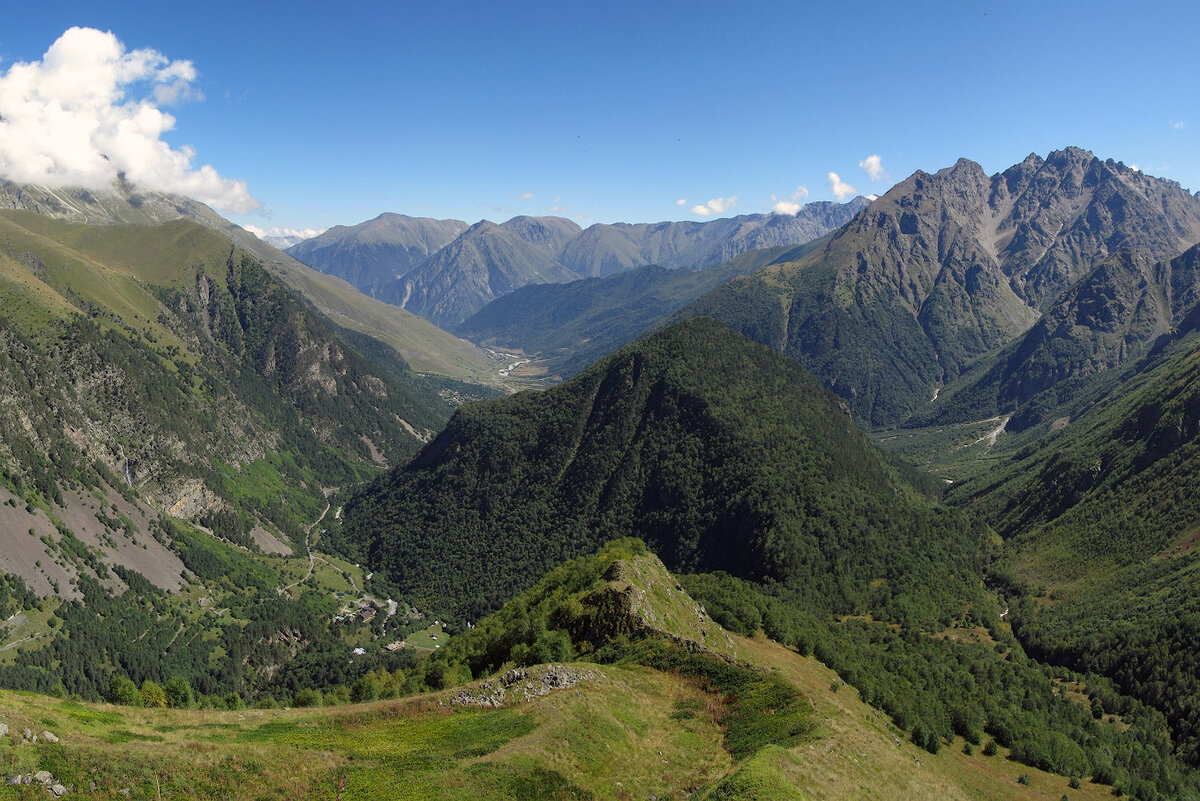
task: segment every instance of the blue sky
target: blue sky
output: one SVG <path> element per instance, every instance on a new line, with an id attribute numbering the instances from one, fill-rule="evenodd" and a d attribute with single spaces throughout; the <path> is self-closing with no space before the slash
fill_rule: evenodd
<path id="1" fill-rule="evenodd" d="M 936 170 L 965 155 L 993 173 L 1036 153 L 1076 144 L 1200 191 L 1200 84 L 1195 53 L 1200 11 L 1193 3 L 939 3 L 471 3 L 57 2 L 26 6 L 0 28 L 0 77 L 17 62 L 36 62 L 72 25 L 111 31 L 127 50 L 153 49 L 166 58 L 153 80 L 126 87 L 121 103 L 166 82 L 170 61 L 189 60 L 195 71 L 181 91 L 155 105 L 175 118 L 175 126 L 159 136 L 175 153 L 192 147 L 191 169 L 210 164 L 224 181 L 240 181 L 262 208 L 228 217 L 259 227 L 319 228 L 362 221 L 385 211 L 443 218 L 503 220 L 517 214 L 562 214 L 581 223 L 703 218 L 702 210 L 720 215 L 769 211 L 780 201 L 832 199 L 830 172 L 861 193 L 881 193 L 917 169 Z M 859 167 L 875 154 L 883 174 Z"/>

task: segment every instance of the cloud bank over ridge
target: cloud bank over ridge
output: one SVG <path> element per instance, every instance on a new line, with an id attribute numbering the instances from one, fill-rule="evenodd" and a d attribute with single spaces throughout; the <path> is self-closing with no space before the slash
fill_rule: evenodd
<path id="1" fill-rule="evenodd" d="M 172 148 L 160 137 L 175 127 L 175 119 L 158 106 L 203 98 L 193 84 L 198 74 L 190 60 L 172 60 L 152 49 L 127 51 L 113 33 L 73 26 L 51 45 L 40 61 L 13 64 L 0 78 L 0 175 L 15 182 L 105 190 L 121 175 L 138 189 L 182 193 L 227 212 L 246 213 L 263 205 L 252 197 L 245 182 L 224 178 L 210 165 L 193 167 L 194 152 L 190 147 Z"/>

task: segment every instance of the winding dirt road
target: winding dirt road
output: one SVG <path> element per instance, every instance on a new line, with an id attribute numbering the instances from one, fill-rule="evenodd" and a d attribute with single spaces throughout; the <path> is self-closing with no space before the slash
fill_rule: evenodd
<path id="1" fill-rule="evenodd" d="M 320 516 L 306 529 L 305 536 L 305 546 L 309 561 L 309 567 L 304 577 L 293 583 L 278 589 L 277 593 L 281 595 L 286 592 L 307 580 L 313 573 L 315 560 L 310 543 L 311 537 L 311 533 L 315 527 L 321 523 L 330 508 L 330 504 L 327 505 Z"/>

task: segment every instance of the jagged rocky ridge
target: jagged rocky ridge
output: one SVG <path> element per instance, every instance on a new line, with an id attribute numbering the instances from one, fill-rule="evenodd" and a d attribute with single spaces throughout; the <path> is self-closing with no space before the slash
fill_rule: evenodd
<path id="1" fill-rule="evenodd" d="M 964 159 L 934 175 L 919 171 L 884 194 L 833 237 L 826 247 L 793 265 L 768 268 L 753 276 L 735 280 L 693 303 L 684 314 L 714 316 L 750 337 L 799 360 L 850 402 L 856 418 L 873 427 L 897 424 L 925 406 L 937 390 L 962 375 L 974 361 L 1026 333 L 1042 315 L 1055 316 L 1054 303 L 1106 259 L 1119 253 L 1134 253 L 1150 264 L 1173 259 L 1200 239 L 1200 199 L 1177 185 L 1070 147 L 1043 158 L 1033 155 L 1002 173 L 988 177 L 979 165 Z"/>

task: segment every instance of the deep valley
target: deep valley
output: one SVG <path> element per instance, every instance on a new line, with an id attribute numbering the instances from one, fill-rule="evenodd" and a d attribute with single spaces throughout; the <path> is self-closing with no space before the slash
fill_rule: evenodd
<path id="1" fill-rule="evenodd" d="M 119 185 L 106 192 L 5 182 L 0 188 L 0 774 L 0 797 L 177 798 L 1200 798 L 1200 195 L 1072 146 L 989 175 L 971 160 L 905 178 L 881 196 L 695 222 L 578 225 L 566 217 L 516 216 L 502 224 L 387 215 L 301 240 L 283 253 L 192 199 Z"/>

